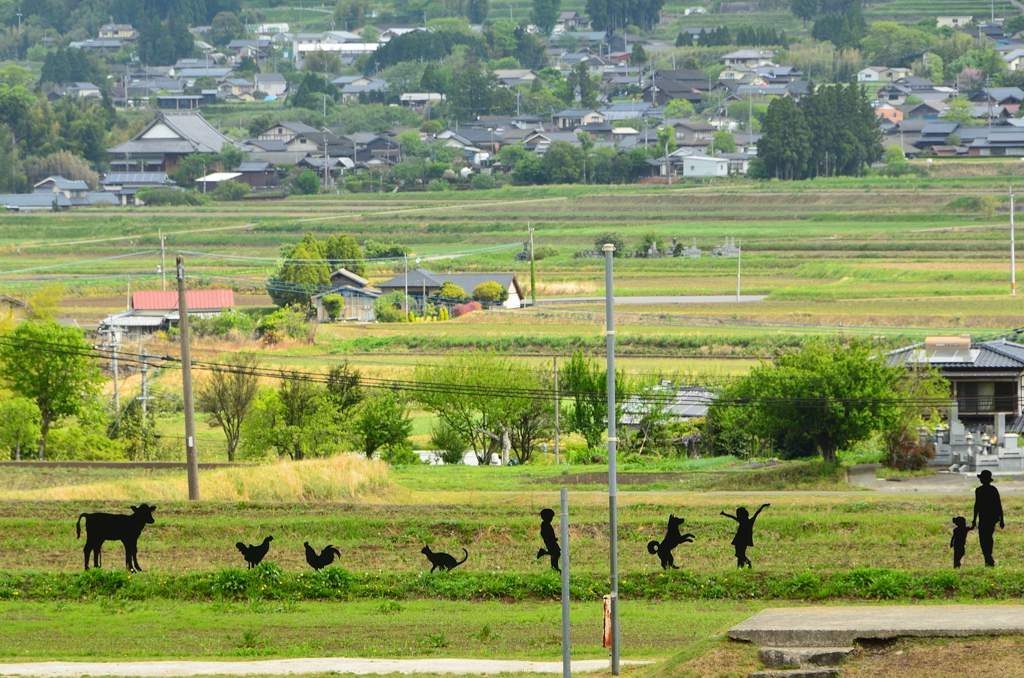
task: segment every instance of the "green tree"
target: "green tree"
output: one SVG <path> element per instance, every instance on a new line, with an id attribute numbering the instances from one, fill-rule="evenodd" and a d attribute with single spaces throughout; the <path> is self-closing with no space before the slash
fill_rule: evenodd
<path id="1" fill-rule="evenodd" d="M 242 427 L 259 393 L 258 358 L 254 353 L 241 352 L 232 354 L 217 367 L 208 372 L 197 384 L 196 393 L 196 409 L 207 416 L 209 427 L 220 427 L 226 436 L 228 461 L 235 462 L 235 455 L 241 436 Z"/>
<path id="2" fill-rule="evenodd" d="M 356 419 L 356 431 L 363 450 L 369 460 L 379 450 L 393 453 L 400 449 L 409 447 L 408 438 L 412 431 L 412 422 L 408 415 L 408 410 L 405 400 L 400 394 L 383 388 L 380 392 L 367 399 Z"/>
<path id="3" fill-rule="evenodd" d="M 976 126 L 980 121 L 973 115 L 973 104 L 964 96 L 958 96 L 948 101 L 946 110 L 942 114 L 943 120 L 947 122 L 955 122 L 965 126 Z"/>
<path id="4" fill-rule="evenodd" d="M 713 147 L 716 155 L 723 153 L 736 153 L 736 147 L 735 138 L 731 132 L 724 130 L 716 130 L 713 136 Z"/>
<path id="5" fill-rule="evenodd" d="M 309 169 L 305 169 L 295 180 L 295 185 L 299 192 L 306 195 L 314 194 L 318 192 L 321 186 L 321 182 L 317 174 Z"/>
<path id="6" fill-rule="evenodd" d="M 664 109 L 664 115 L 666 119 L 685 118 L 689 118 L 696 112 L 693 106 L 687 99 L 672 99 L 666 105 Z"/>
<path id="7" fill-rule="evenodd" d="M 809 341 L 803 348 L 777 357 L 774 363 L 764 363 L 752 369 L 750 375 L 727 387 L 709 413 L 712 421 L 724 410 L 740 411 L 743 419 L 731 421 L 764 441 L 777 441 L 793 434 L 805 436 L 812 441 L 825 461 L 835 461 L 837 451 L 891 427 L 900 415 L 899 385 L 905 374 L 903 367 L 890 367 L 884 357 L 876 355 L 866 343 L 856 342 L 845 348 L 838 348 L 820 341 Z"/>
<path id="8" fill-rule="evenodd" d="M 648 63 L 648 57 L 645 50 L 640 42 L 634 42 L 628 61 L 629 65 L 636 66 L 642 66 Z"/>
<path id="9" fill-rule="evenodd" d="M 107 437 L 111 440 L 119 440 L 122 444 L 124 453 L 130 461 L 150 461 L 154 459 L 158 444 L 156 432 L 156 421 L 154 412 L 150 408 L 144 415 L 141 401 L 136 398 L 129 398 L 115 418 L 107 427 Z M 82 441 L 88 444 L 88 437 Z"/>
<path id="10" fill-rule="evenodd" d="M 579 147 L 564 141 L 557 140 L 550 144 L 541 161 L 549 182 L 553 184 L 568 184 L 579 183 L 581 180 L 585 158 L 583 150 Z"/>
<path id="11" fill-rule="evenodd" d="M 581 62 L 576 64 L 572 69 L 566 79 L 567 90 L 570 98 L 566 103 L 570 103 L 578 91 L 580 105 L 586 108 L 596 108 L 597 104 L 598 86 L 590 79 L 589 71 L 586 65 Z"/>
<path id="12" fill-rule="evenodd" d="M 781 97 L 772 101 L 769 106 L 764 125 L 764 136 L 758 144 L 758 156 L 765 164 L 765 168 L 769 175 L 782 179 L 798 179 L 804 176 L 810 151 L 811 133 L 803 114 L 788 97 Z"/>
<path id="13" fill-rule="evenodd" d="M 445 357 L 441 362 L 417 365 L 413 378 L 421 388 L 417 392 L 417 400 L 428 410 L 435 413 L 439 421 L 457 433 L 474 451 L 480 464 L 487 464 L 491 452 L 497 447 L 494 437 L 500 438 L 504 431 L 511 433 L 514 422 L 533 406 L 534 389 L 539 388 L 535 372 L 522 362 L 497 356 L 493 353 L 453 353 Z"/>
<path id="14" fill-rule="evenodd" d="M 222 47 L 227 45 L 231 41 L 244 35 L 244 27 L 234 12 L 219 12 L 211 21 L 209 34 L 210 38 L 214 45 Z"/>
<path id="15" fill-rule="evenodd" d="M 65 327 L 51 321 L 41 323 L 22 322 L 0 342 L 0 378 L 14 393 L 34 402 L 40 411 L 40 431 L 38 453 L 40 460 L 44 458 L 48 433 L 53 425 L 69 417 L 77 416 L 86 412 L 86 399 L 98 395 L 103 379 L 92 353 L 92 347 L 84 338 L 81 330 L 76 327 Z"/>
<path id="16" fill-rule="evenodd" d="M 608 400 L 607 395 L 607 372 L 601 369 L 597 362 L 589 359 L 580 351 L 576 351 L 565 364 L 559 375 L 560 387 L 571 394 L 571 405 L 565 417 L 565 424 L 568 431 L 578 433 L 585 438 L 588 448 L 592 450 L 599 446 L 607 429 Z M 616 404 L 620 407 L 627 387 L 624 375 L 616 374 Z"/>
<path id="17" fill-rule="evenodd" d="M 471 24 L 483 24 L 487 17 L 489 10 L 489 0 L 467 0 L 466 9 L 466 16 Z"/>
<path id="18" fill-rule="evenodd" d="M 28 449 L 30 445 L 38 444 L 41 433 L 40 425 L 41 419 L 41 413 L 36 403 L 32 400 L 22 397 L 12 397 L 0 403 L 0 421 L 4 422 L 0 429 L 0 447 L 9 450 L 14 460 L 22 460 L 22 449 Z"/>
<path id="19" fill-rule="evenodd" d="M 560 0 L 533 0 L 533 5 L 531 13 L 531 21 L 544 36 L 549 36 L 557 23 Z"/>
<path id="20" fill-rule="evenodd" d="M 601 253 L 604 244 L 613 244 L 615 247 L 613 257 L 618 258 L 625 256 L 625 240 L 622 235 L 616 232 L 602 232 L 595 237 L 594 242 L 594 249 Z"/>
<path id="21" fill-rule="evenodd" d="M 508 297 L 508 291 L 499 283 L 492 281 L 482 283 L 475 288 L 472 294 L 474 300 L 491 304 L 500 304 L 505 302 Z"/>
<path id="22" fill-rule="evenodd" d="M 317 241 L 314 236 L 308 235 L 285 255 L 284 260 L 268 282 L 268 294 L 277 305 L 284 306 L 295 304 L 308 308 L 311 295 L 316 293 L 329 286 L 331 269 L 326 257 L 325 243 Z"/>
<path id="23" fill-rule="evenodd" d="M 234 171 L 246 158 L 245 152 L 235 145 L 225 142 L 222 146 L 218 155 L 219 160 L 223 171 L 228 172 Z"/>

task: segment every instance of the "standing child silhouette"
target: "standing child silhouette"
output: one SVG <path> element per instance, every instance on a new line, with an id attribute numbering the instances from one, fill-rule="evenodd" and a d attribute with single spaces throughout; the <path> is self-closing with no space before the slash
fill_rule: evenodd
<path id="1" fill-rule="evenodd" d="M 746 549 L 753 546 L 752 536 L 754 523 L 762 510 L 771 504 L 765 503 L 760 506 L 753 516 L 749 516 L 748 510 L 744 507 L 738 507 L 735 517 L 722 511 L 719 515 L 734 519 L 738 524 L 736 535 L 731 543 L 734 545 L 737 562 L 737 567 L 742 568 L 745 564 L 749 569 L 753 565 L 746 555 Z"/>
<path id="2" fill-rule="evenodd" d="M 973 528 L 973 526 L 968 526 L 964 517 L 960 516 L 953 518 L 954 527 L 953 531 L 950 546 L 953 550 L 954 562 L 954 568 L 958 570 L 961 566 L 961 560 L 965 553 L 967 535 Z"/>
<path id="3" fill-rule="evenodd" d="M 537 554 L 537 558 L 539 559 L 545 556 L 550 556 L 551 568 L 560 572 L 559 561 L 561 550 L 552 525 L 552 521 L 555 514 L 553 510 L 549 508 L 544 508 L 540 513 L 542 520 L 540 531 L 541 538 L 544 544 L 544 548 L 540 549 Z"/>

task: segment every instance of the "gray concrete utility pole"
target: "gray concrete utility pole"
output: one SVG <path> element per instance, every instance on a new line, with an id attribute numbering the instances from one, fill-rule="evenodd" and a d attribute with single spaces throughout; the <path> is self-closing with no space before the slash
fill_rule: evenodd
<path id="1" fill-rule="evenodd" d="M 605 244 L 602 248 L 605 254 L 606 294 L 607 395 L 608 411 L 608 452 L 609 474 L 608 484 L 610 535 L 610 578 L 611 654 L 611 675 L 619 675 L 620 642 L 618 608 L 617 510 L 616 429 L 615 357 L 614 352 L 615 340 L 614 323 L 613 256 L 616 247 L 612 244 Z"/>
<path id="2" fill-rule="evenodd" d="M 186 295 L 184 259 L 178 255 L 176 263 L 178 294 L 179 328 L 180 338 L 186 441 L 186 458 L 189 501 L 199 501 L 199 494 L 197 453 L 195 441 L 194 402 L 191 368 L 188 319 Z"/>

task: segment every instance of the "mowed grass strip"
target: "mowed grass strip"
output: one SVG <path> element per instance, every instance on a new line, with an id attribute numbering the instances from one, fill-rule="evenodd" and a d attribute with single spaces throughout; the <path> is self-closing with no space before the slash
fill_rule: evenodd
<path id="1" fill-rule="evenodd" d="M 395 658 L 452 657 L 557 661 L 561 658 L 561 610 L 558 601 L 505 603 L 491 602 L 361 600 L 340 602 L 300 602 L 270 601 L 195 603 L 106 599 L 87 603 L 27 603 L 0 601 L 0 622 L 5 630 L 0 656 L 4 661 L 72 660 L 85 661 L 200 659 L 244 660 L 320 656 Z M 622 656 L 642 660 L 671 656 L 679 646 L 721 631 L 764 606 L 755 603 L 704 601 L 683 604 L 633 600 L 621 606 Z M 573 659 L 607 658 L 607 651 L 601 647 L 602 603 L 593 601 L 571 605 Z"/>

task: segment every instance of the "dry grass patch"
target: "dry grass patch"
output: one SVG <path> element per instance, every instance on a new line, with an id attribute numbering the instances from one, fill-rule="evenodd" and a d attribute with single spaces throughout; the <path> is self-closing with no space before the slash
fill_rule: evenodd
<path id="1" fill-rule="evenodd" d="M 595 294 L 599 288 L 597 283 L 589 281 L 562 280 L 562 281 L 537 282 L 536 290 L 538 295 L 543 296 L 578 296 Z"/>
<path id="2" fill-rule="evenodd" d="M 859 648 L 852 659 L 845 665 L 843 673 L 848 678 L 991 678 L 996 676 L 1006 678 L 1024 676 L 1024 638 L 1017 636 L 991 638 L 953 639 L 904 639 L 876 648 Z"/>
<path id="3" fill-rule="evenodd" d="M 331 458 L 277 463 L 263 466 L 228 468 L 202 472 L 200 476 L 201 497 L 205 501 L 247 501 L 264 503 L 349 501 L 385 491 L 390 484 L 390 474 L 386 463 L 353 455 L 339 455 Z M 178 501 L 188 497 L 186 476 L 182 474 L 176 477 L 160 478 L 131 478 L 122 481 L 60 486 L 26 490 L 9 490 L 0 493 L 1 499 L 34 501 L 47 500 L 67 501 L 76 500 L 131 501 Z"/>

